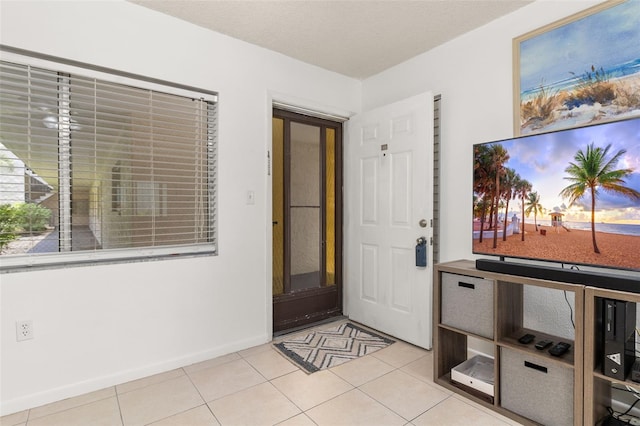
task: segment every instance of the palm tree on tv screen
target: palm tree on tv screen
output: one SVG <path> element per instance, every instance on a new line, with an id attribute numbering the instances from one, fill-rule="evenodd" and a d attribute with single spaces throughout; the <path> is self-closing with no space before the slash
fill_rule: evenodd
<path id="1" fill-rule="evenodd" d="M 493 166 L 493 176 L 495 179 L 495 185 L 493 194 L 494 196 L 494 208 L 493 212 L 494 216 L 493 229 L 494 233 L 493 238 L 493 249 L 497 248 L 498 217 L 499 204 L 500 200 L 500 180 L 506 171 L 504 165 L 509 159 L 509 154 L 500 143 L 495 145 L 491 146 L 490 153 L 491 159 Z"/>
<path id="2" fill-rule="evenodd" d="M 537 215 L 543 213 L 543 208 L 540 202 L 540 196 L 537 191 L 532 191 L 527 196 L 525 213 L 528 217 L 533 211 L 534 217 L 535 231 L 538 232 L 537 219 Z"/>
<path id="3" fill-rule="evenodd" d="M 560 192 L 561 196 L 569 199 L 569 207 L 589 193 L 591 197 L 591 228 L 594 253 L 600 253 L 596 242 L 595 223 L 595 213 L 596 201 L 600 191 L 620 194 L 634 200 L 640 199 L 640 192 L 624 185 L 626 177 L 633 173 L 633 169 L 615 169 L 618 161 L 626 152 L 623 148 L 610 158 L 608 156 L 611 144 L 607 145 L 604 149 L 596 146 L 592 143 L 587 146 L 586 153 L 581 148 L 574 156 L 575 162 L 570 162 L 565 171 L 569 175 L 563 179 L 573 182 Z"/>
<path id="4" fill-rule="evenodd" d="M 509 208 L 509 204 L 510 200 L 515 198 L 515 186 L 519 178 L 519 176 L 514 169 L 510 168 L 506 168 L 501 185 L 504 199 L 505 203 L 505 219 L 503 225 L 503 241 L 506 241 Z"/>
<path id="5" fill-rule="evenodd" d="M 532 188 L 532 184 L 525 179 L 521 179 L 516 182 L 516 187 L 515 192 L 520 196 L 522 213 L 521 218 L 521 241 L 525 241 L 525 200 L 529 192 Z"/>
<path id="6" fill-rule="evenodd" d="M 487 209 L 489 206 L 488 200 L 492 189 L 492 184 L 493 180 L 490 176 L 491 165 L 491 161 L 489 149 L 487 145 L 479 145 L 474 148 L 474 191 L 478 196 L 477 202 L 478 212 L 478 216 L 480 220 L 480 229 L 479 242 L 482 243 Z"/>

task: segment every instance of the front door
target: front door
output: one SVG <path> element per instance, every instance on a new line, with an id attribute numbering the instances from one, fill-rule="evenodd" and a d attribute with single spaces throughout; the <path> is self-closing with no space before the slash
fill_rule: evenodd
<path id="1" fill-rule="evenodd" d="M 342 124 L 280 110 L 274 109 L 273 117 L 272 160 L 273 280 L 273 331 L 277 332 L 342 314 L 342 308 Z"/>
<path id="2" fill-rule="evenodd" d="M 430 348 L 432 335 L 432 235 L 433 201 L 432 196 L 433 178 L 433 95 L 423 94 L 361 114 L 349 120 L 345 173 L 345 254 L 346 312 L 351 319 L 421 347 Z M 427 266 L 416 266 L 416 243 L 421 236 L 427 240 Z"/>

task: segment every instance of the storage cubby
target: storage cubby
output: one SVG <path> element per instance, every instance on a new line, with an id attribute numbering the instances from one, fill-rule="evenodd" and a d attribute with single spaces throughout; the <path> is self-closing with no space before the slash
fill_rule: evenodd
<path id="1" fill-rule="evenodd" d="M 634 303 L 640 303 L 640 294 L 590 287 L 586 287 L 585 292 L 585 345 L 586 349 L 584 353 L 585 385 L 585 413 L 584 418 L 585 424 L 593 425 L 608 414 L 607 408 L 613 406 L 614 392 L 613 387 L 620 387 L 629 386 L 640 391 L 640 383 L 632 381 L 628 376 L 623 380 L 615 379 L 604 374 L 603 369 L 604 352 L 603 347 L 603 318 L 600 306 L 604 299 L 610 299 Z"/>
<path id="2" fill-rule="evenodd" d="M 498 280 L 496 284 L 498 289 L 496 322 L 497 336 L 497 343 L 501 346 L 510 347 L 523 352 L 527 352 L 534 356 L 551 357 L 553 362 L 559 362 L 571 366 L 575 364 L 576 344 L 575 336 L 576 330 L 572 328 L 570 337 L 562 336 L 552 331 L 560 329 L 559 318 L 547 318 L 546 324 L 549 331 L 545 331 L 530 325 L 526 325 L 525 294 L 525 287 L 532 286 L 545 289 L 546 300 L 537 300 L 532 303 L 539 310 L 544 310 L 543 305 L 549 301 L 554 301 L 558 306 L 562 304 L 563 292 L 570 292 L 573 296 L 578 289 L 579 298 L 582 298 L 582 286 L 578 286 L 547 281 L 536 280 L 533 284 L 529 278 L 527 284 L 513 282 L 511 277 L 508 281 Z M 567 353 L 560 357 L 553 357 L 548 354 L 547 348 L 542 351 L 535 348 L 535 343 L 541 340 L 548 340 L 554 343 L 561 342 L 569 343 L 571 347 Z M 525 334 L 535 334 L 535 341 L 531 344 L 522 344 L 517 340 Z M 562 322 L 570 322 L 569 317 L 570 313 L 568 312 L 562 316 Z M 565 286 L 570 286 L 568 290 Z"/>
<path id="3" fill-rule="evenodd" d="M 438 384 L 524 424 L 583 425 L 583 364 L 584 286 L 477 270 L 473 261 L 462 260 L 436 265 L 434 285 L 434 379 Z M 493 396 L 451 381 L 451 370 L 471 357 L 473 353 L 470 342 L 474 340 L 489 348 L 487 355 L 493 358 L 494 375 Z M 534 344 L 543 339 L 556 343 L 562 341 L 572 344 L 570 350 L 561 357 L 550 356 L 547 348 L 538 351 Z M 569 313 L 546 312 L 545 298 L 570 302 L 573 318 L 569 324 Z M 536 336 L 530 344 L 519 343 L 518 338 L 528 333 Z M 542 299 L 536 299 L 536 294 L 543 294 Z M 562 322 L 567 322 L 570 326 L 562 327 Z M 546 318 L 555 315 L 559 317 Z"/>

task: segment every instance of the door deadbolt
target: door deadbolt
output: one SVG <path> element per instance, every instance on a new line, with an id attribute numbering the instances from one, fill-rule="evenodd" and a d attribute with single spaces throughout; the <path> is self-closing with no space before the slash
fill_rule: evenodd
<path id="1" fill-rule="evenodd" d="M 419 226 L 423 228 L 427 227 L 427 220 L 425 219 L 421 219 L 419 222 Z"/>

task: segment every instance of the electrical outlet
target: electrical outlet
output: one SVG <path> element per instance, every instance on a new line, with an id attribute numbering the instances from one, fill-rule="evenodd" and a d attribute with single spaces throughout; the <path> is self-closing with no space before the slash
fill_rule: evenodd
<path id="1" fill-rule="evenodd" d="M 34 338 L 33 331 L 33 322 L 30 320 L 23 321 L 16 321 L 16 339 L 18 342 L 21 341 L 32 339 Z"/>

